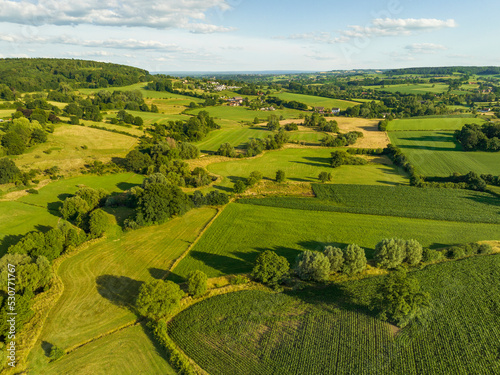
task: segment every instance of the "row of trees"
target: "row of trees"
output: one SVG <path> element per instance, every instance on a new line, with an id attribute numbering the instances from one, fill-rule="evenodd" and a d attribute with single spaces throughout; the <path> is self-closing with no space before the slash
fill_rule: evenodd
<path id="1" fill-rule="evenodd" d="M 467 151 L 491 151 L 493 152 L 500 151 L 500 124 L 487 124 L 482 126 L 474 124 L 467 124 L 460 130 L 455 131 L 455 137 L 457 140 L 463 147 Z"/>
<path id="2" fill-rule="evenodd" d="M 343 147 L 355 144 L 358 139 L 363 137 L 365 135 L 361 132 L 357 131 L 353 131 L 343 134 L 339 134 L 335 137 L 331 135 L 327 135 L 326 137 L 321 140 L 321 145 L 325 147 Z"/>

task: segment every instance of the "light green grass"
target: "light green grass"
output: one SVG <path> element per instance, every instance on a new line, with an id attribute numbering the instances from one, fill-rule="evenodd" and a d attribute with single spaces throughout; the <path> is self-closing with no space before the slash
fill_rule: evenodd
<path id="1" fill-rule="evenodd" d="M 359 105 L 359 103 L 349 101 L 320 97 L 316 96 L 299 94 L 291 93 L 282 93 L 273 95 L 283 100 L 290 101 L 295 101 L 300 102 L 306 104 L 311 107 L 339 108 L 343 110 L 353 106 Z"/>
<path id="2" fill-rule="evenodd" d="M 142 183 L 144 177 L 133 173 L 121 173 L 100 176 L 94 175 L 85 175 L 77 177 L 65 179 L 53 182 L 39 190 L 39 194 L 23 196 L 18 201 L 45 208 L 52 209 L 58 209 L 52 206 L 59 204 L 56 202 L 62 202 L 66 197 L 75 193 L 78 189 L 79 184 L 94 188 L 102 188 L 106 190 L 110 193 L 124 191 Z"/>
<path id="3" fill-rule="evenodd" d="M 10 237 L 23 235 L 38 228 L 49 226 L 56 226 L 59 219 L 60 218 L 48 212 L 46 209 L 32 205 L 14 201 L 0 201 L 0 257 L 6 252 L 9 246 L 15 243 L 17 237 Z"/>
<path id="4" fill-rule="evenodd" d="M 454 132 L 439 131 L 437 132 L 415 131 L 407 131 L 403 132 L 388 132 L 392 143 L 401 148 L 402 152 L 407 156 L 411 164 L 415 166 L 418 173 L 428 176 L 435 176 L 446 177 L 451 175 L 456 172 L 464 174 L 473 171 L 479 174 L 487 174 L 500 175 L 500 153 L 484 152 L 477 152 L 473 151 L 465 152 L 459 143 L 457 143 L 454 137 Z"/>
<path id="5" fill-rule="evenodd" d="M 288 149 L 268 152 L 262 156 L 250 159 L 238 160 L 212 164 L 208 166 L 208 170 L 215 174 L 224 176 L 221 186 L 230 186 L 239 178 L 247 178 L 252 171 L 260 171 L 268 179 L 275 179 L 277 170 L 284 170 L 288 180 L 298 182 L 318 182 L 319 173 L 325 171 L 333 174 L 333 183 L 352 184 L 367 184 L 371 185 L 386 184 L 407 184 L 406 173 L 399 171 L 394 165 L 372 164 L 357 166 L 343 166 L 334 169 L 330 167 L 331 152 L 335 149 L 326 148 L 300 149 Z"/>
<path id="6" fill-rule="evenodd" d="M 435 84 L 427 83 L 429 84 L 408 84 L 388 85 L 384 87 L 380 86 L 365 86 L 364 89 L 373 89 L 379 91 L 385 91 L 393 93 L 399 92 L 403 94 L 423 94 L 427 92 L 434 93 L 443 93 L 448 91 L 449 85 L 437 83 Z M 455 90 L 451 93 L 460 95 L 466 93 L 465 91 Z"/>
<path id="7" fill-rule="evenodd" d="M 445 130 L 460 130 L 466 124 L 482 124 L 486 122 L 482 119 L 478 118 L 419 118 L 417 119 L 400 119 L 392 121 L 388 124 L 387 130 L 389 131 L 424 130 L 432 131 Z"/>
<path id="8" fill-rule="evenodd" d="M 31 354 L 35 363 L 31 363 L 29 374 L 60 375 L 121 375 L 156 374 L 175 375 L 176 373 L 166 360 L 164 351 L 153 343 L 152 339 L 146 334 L 141 326 L 133 326 L 104 337 L 86 345 L 66 355 L 56 362 L 46 363 L 47 359 L 41 348 L 37 348 L 36 353 Z"/>
<path id="9" fill-rule="evenodd" d="M 154 226 L 125 233 L 121 238 L 111 239 L 94 245 L 63 262 L 58 272 L 65 286 L 63 294 L 49 315 L 40 339 L 66 349 L 135 320 L 136 316 L 131 308 L 142 282 L 162 277 L 175 260 L 185 251 L 215 214 L 215 209 L 203 208 L 190 211 L 185 215 L 160 226 Z"/>
<path id="10" fill-rule="evenodd" d="M 304 250 L 323 250 L 325 245 L 332 244 L 344 246 L 353 242 L 369 250 L 368 257 L 376 245 L 381 239 L 396 237 L 407 239 L 414 238 L 424 246 L 439 247 L 482 240 L 500 240 L 500 225 L 463 223 L 382 216 L 297 210 L 231 203 L 211 226 L 185 259 L 173 270 L 172 278 L 177 281 L 187 276 L 190 271 L 199 269 L 213 277 L 229 274 L 250 272 L 259 253 L 265 250 L 275 250 L 279 255 L 283 255 L 293 264 L 297 255 Z"/>
<path id="11" fill-rule="evenodd" d="M 259 111 L 261 110 L 253 111 L 246 107 L 215 106 L 217 107 L 209 107 L 188 111 L 189 114 L 196 114 L 203 110 L 208 112 L 211 117 L 242 122 L 252 122 L 256 116 L 260 119 L 267 119 L 271 115 L 282 116 L 286 119 L 291 119 L 298 118 L 301 111 L 286 108 L 282 110 L 270 111 Z"/>

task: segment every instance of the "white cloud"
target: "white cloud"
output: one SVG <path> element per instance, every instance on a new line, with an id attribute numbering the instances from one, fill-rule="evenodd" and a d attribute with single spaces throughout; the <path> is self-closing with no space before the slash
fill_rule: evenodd
<path id="1" fill-rule="evenodd" d="M 435 53 L 439 51 L 448 50 L 445 46 L 437 44 L 431 43 L 415 43 L 404 47 L 412 53 L 415 53 L 422 54 L 420 53 L 429 54 Z"/>
<path id="2" fill-rule="evenodd" d="M 0 0 L 0 22 L 7 22 L 34 26 L 47 25 L 70 25 L 87 24 L 103 26 L 109 26 L 144 27 L 161 29 L 178 28 L 200 33 L 226 32 L 233 29 L 200 22 L 205 19 L 208 11 L 214 9 L 225 11 L 231 8 L 227 0 L 172 0 L 152 1 L 128 0 L 111 0 L 107 1 L 95 0 L 88 0 L 83 2 L 55 0 L 23 0 L 19 1 L 7 0 Z"/>

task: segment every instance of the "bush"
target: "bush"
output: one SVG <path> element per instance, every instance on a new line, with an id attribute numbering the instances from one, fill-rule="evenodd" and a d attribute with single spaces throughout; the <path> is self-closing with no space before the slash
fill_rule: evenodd
<path id="1" fill-rule="evenodd" d="M 281 283 L 284 277 L 288 275 L 289 271 L 289 264 L 285 257 L 277 255 L 276 253 L 270 250 L 266 250 L 257 257 L 255 265 L 252 272 L 252 278 L 270 286 L 275 287 Z"/>
<path id="2" fill-rule="evenodd" d="M 232 158 L 236 157 L 236 153 L 234 147 L 230 146 L 232 145 L 228 143 L 225 143 L 221 145 L 216 153 L 218 155 L 219 155 Z"/>
<path id="3" fill-rule="evenodd" d="M 324 252 L 325 256 L 329 259 L 330 265 L 330 272 L 333 273 L 339 272 L 342 270 L 344 262 L 344 255 L 341 249 L 336 247 L 329 246 L 325 248 Z"/>
<path id="4" fill-rule="evenodd" d="M 197 270 L 191 272 L 188 277 L 188 294 L 196 298 L 201 296 L 205 294 L 207 290 L 207 281 L 208 277 L 204 272 Z"/>
<path id="5" fill-rule="evenodd" d="M 57 360 L 64 356 L 65 353 L 63 349 L 53 345 L 51 348 L 49 355 L 49 357 L 51 361 L 52 362 Z"/>
<path id="6" fill-rule="evenodd" d="M 424 248 L 423 253 L 422 262 L 427 263 L 431 263 L 440 261 L 445 259 L 445 255 L 440 251 L 432 249 Z"/>
<path id="7" fill-rule="evenodd" d="M 362 271 L 366 268 L 367 262 L 365 252 L 362 248 L 355 244 L 351 244 L 346 247 L 343 251 L 344 255 L 344 263 L 342 268 L 342 272 L 348 275 L 353 275 Z"/>
<path id="8" fill-rule="evenodd" d="M 261 181 L 263 177 L 263 175 L 261 172 L 257 171 L 253 171 L 253 173 L 252 171 L 247 179 L 246 184 L 246 185 L 250 187 L 254 186 L 255 185 Z"/>
<path id="9" fill-rule="evenodd" d="M 447 251 L 446 256 L 450 259 L 458 259 L 462 258 L 466 256 L 465 250 L 463 247 L 457 246 L 453 246 L 455 247 L 448 248 Z"/>
<path id="10" fill-rule="evenodd" d="M 392 239 L 384 239 L 376 245 L 375 250 L 375 257 L 374 257 L 378 267 L 387 269 L 394 268 L 401 264 L 405 258 L 406 254 L 406 241 L 396 238 Z"/>
<path id="11" fill-rule="evenodd" d="M 97 238 L 102 236 L 111 228 L 112 222 L 111 215 L 108 214 L 101 209 L 96 209 L 90 213 L 89 222 L 89 226 L 90 236 L 93 238 Z"/>
<path id="12" fill-rule="evenodd" d="M 39 191 L 37 189 L 31 188 L 26 191 L 30 194 L 39 194 Z"/>
<path id="13" fill-rule="evenodd" d="M 478 253 L 479 254 L 485 255 L 492 254 L 493 252 L 493 248 L 491 245 L 487 244 L 482 244 L 479 246 Z"/>
<path id="14" fill-rule="evenodd" d="M 278 170 L 276 173 L 276 182 L 281 183 L 285 182 L 286 180 L 286 176 L 284 171 L 282 170 Z"/>
<path id="15" fill-rule="evenodd" d="M 239 194 L 244 193 L 247 187 L 245 183 L 242 180 L 238 180 L 234 185 L 233 189 L 236 194 Z"/>
<path id="16" fill-rule="evenodd" d="M 0 161 L 0 184 L 4 184 L 14 182 L 20 177 L 21 173 L 19 169 L 15 164 L 15 162 L 7 158 L 2 158 Z"/>
<path id="17" fill-rule="evenodd" d="M 329 280 L 330 270 L 331 269 L 330 262 L 328 258 L 325 254 L 317 252 L 313 252 L 308 250 L 298 255 L 297 260 L 296 271 L 299 277 L 303 280 L 311 280 L 319 282 L 324 282 Z"/>
<path id="18" fill-rule="evenodd" d="M 240 285 L 247 284 L 249 281 L 250 280 L 246 277 L 242 275 L 236 275 L 230 279 L 230 284 L 233 285 Z"/>
<path id="19" fill-rule="evenodd" d="M 332 174 L 327 172 L 321 172 L 318 177 L 319 180 L 323 183 L 325 183 L 332 180 Z"/>
<path id="20" fill-rule="evenodd" d="M 418 241 L 412 239 L 407 241 L 406 240 L 406 245 L 405 249 L 406 251 L 405 262 L 412 266 L 415 266 L 421 262 L 423 253 L 423 249 L 421 245 Z"/>
<path id="21" fill-rule="evenodd" d="M 165 317 L 175 309 L 179 305 L 180 301 L 184 294 L 178 285 L 171 281 L 153 280 L 154 281 L 147 282 L 141 285 L 138 296 L 136 301 L 136 305 L 140 313 L 144 316 L 149 318 L 158 320 Z"/>

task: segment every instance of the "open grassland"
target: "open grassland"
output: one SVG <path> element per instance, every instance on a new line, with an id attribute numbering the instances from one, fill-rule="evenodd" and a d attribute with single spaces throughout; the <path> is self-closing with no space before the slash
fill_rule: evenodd
<path id="1" fill-rule="evenodd" d="M 195 210 L 160 226 L 153 226 L 126 233 L 120 238 L 110 239 L 92 246 L 63 262 L 58 272 L 64 284 L 64 292 L 52 310 L 43 329 L 41 340 L 66 349 L 134 321 L 136 316 L 132 307 L 141 284 L 154 278 L 161 278 L 177 258 L 185 251 L 215 214 L 215 209 L 204 208 Z"/>
<path id="2" fill-rule="evenodd" d="M 25 154 L 17 156 L 13 158 L 18 166 L 24 169 L 46 169 L 54 166 L 58 166 L 62 173 L 69 173 L 78 171 L 86 164 L 97 160 L 108 162 L 114 157 L 122 157 L 129 151 L 135 147 L 138 139 L 128 136 L 82 126 L 62 125 L 57 125 L 54 133 L 48 135 L 48 140 L 46 143 L 36 146 Z M 85 150 L 83 146 L 88 147 Z"/>
<path id="3" fill-rule="evenodd" d="M 0 201 L 0 256 L 4 255 L 10 245 L 16 243 L 20 236 L 36 229 L 42 229 L 47 226 L 55 226 L 60 218 L 48 212 L 46 209 L 32 205 L 13 201 Z"/>
<path id="4" fill-rule="evenodd" d="M 130 173 L 123 173 L 100 176 L 94 175 L 85 175 L 77 177 L 65 179 L 53 182 L 39 190 L 39 194 L 23 196 L 19 201 L 36 206 L 42 207 L 51 210 L 57 209 L 64 199 L 77 191 L 80 185 L 96 188 L 102 188 L 111 193 L 124 191 L 129 189 L 134 186 L 141 184 L 144 178 L 143 176 L 128 172 Z"/>
<path id="5" fill-rule="evenodd" d="M 288 149 L 268 152 L 261 156 L 249 159 L 237 160 L 208 165 L 209 172 L 225 177 L 219 186 L 230 187 L 236 180 L 248 177 L 252 171 L 260 171 L 268 179 L 275 179 L 277 169 L 285 171 L 287 179 L 293 182 L 317 182 L 319 173 L 324 171 L 332 173 L 334 183 L 353 184 L 407 184 L 406 174 L 400 171 L 385 158 L 376 158 L 377 163 L 357 166 L 343 166 L 334 169 L 330 167 L 331 152 L 335 150 L 330 148 L 290 148 Z"/>
<path id="6" fill-rule="evenodd" d="M 322 97 L 307 95 L 292 93 L 278 93 L 280 94 L 273 95 L 283 100 L 290 101 L 295 101 L 303 103 L 311 107 L 337 108 L 344 110 L 350 107 L 356 106 L 361 104 L 355 102 L 335 99 L 326 98 Z"/>
<path id="7" fill-rule="evenodd" d="M 411 164 L 415 166 L 417 172 L 427 176 L 435 176 L 446 177 L 451 175 L 455 172 L 465 174 L 471 171 L 481 174 L 487 174 L 500 175 L 500 152 L 474 152 L 476 151 L 465 152 L 460 144 L 454 139 L 454 132 L 439 131 L 435 132 L 417 131 L 407 131 L 403 132 L 390 132 L 389 135 L 392 143 L 401 148 L 402 152 L 407 156 Z"/>
<path id="8" fill-rule="evenodd" d="M 495 240 L 499 237 L 500 225 L 490 224 L 478 224 L 416 219 L 331 212 L 320 212 L 248 205 L 234 203 L 229 205 L 209 228 L 201 239 L 173 271 L 172 278 L 179 280 L 186 277 L 190 271 L 199 269 L 213 277 L 236 273 L 245 273 L 251 271 L 256 258 L 260 252 L 270 249 L 285 257 L 293 264 L 297 255 L 304 250 L 323 250 L 324 246 L 330 244 L 342 245 L 356 243 L 368 250 L 366 255 L 371 256 L 373 247 L 382 239 L 395 237 L 416 239 L 424 246 L 439 248 L 449 245 L 484 240 Z"/>
<path id="9" fill-rule="evenodd" d="M 99 339 L 73 351 L 58 361 L 47 364 L 42 348 L 38 348 L 36 355 L 37 363 L 31 362 L 30 374 L 59 375 L 122 375 L 155 374 L 175 375 L 176 373 L 164 358 L 165 354 L 162 349 L 156 346 L 140 325 L 136 325 L 117 332 Z"/>
<path id="10" fill-rule="evenodd" d="M 314 289 L 310 288 L 278 294 L 261 291 L 245 291 L 214 297 L 193 306 L 179 314 L 169 325 L 169 333 L 185 352 L 211 375 L 257 374 L 261 375 L 290 374 L 367 374 L 433 374 L 437 375 L 460 374 L 500 374 L 500 364 L 498 360 L 500 287 L 498 281 L 500 274 L 500 255 L 476 257 L 433 265 L 410 275 L 418 279 L 423 290 L 431 294 L 431 305 L 419 320 L 415 320 L 401 330 L 377 320 L 369 309 L 370 301 L 381 278 L 377 277 Z"/>
<path id="11" fill-rule="evenodd" d="M 233 107 L 223 105 L 225 106 L 208 107 L 201 109 L 197 109 L 189 111 L 186 113 L 195 115 L 202 111 L 207 111 L 211 117 L 218 119 L 226 119 L 241 122 L 253 122 L 256 116 L 260 119 L 267 119 L 267 117 L 271 115 L 282 116 L 286 119 L 294 118 L 298 118 L 301 111 L 286 108 L 282 110 L 268 111 L 252 110 L 246 107 Z"/>
<path id="12" fill-rule="evenodd" d="M 421 95 L 427 92 L 434 93 L 442 93 L 447 92 L 449 87 L 447 84 L 434 83 L 427 83 L 425 84 L 407 84 L 389 85 L 384 87 L 380 86 L 364 86 L 364 88 L 369 90 L 371 89 L 379 91 L 384 91 L 392 93 L 398 92 L 404 94 L 412 94 Z M 459 95 L 467 93 L 466 91 L 454 90 L 451 93 Z"/>
<path id="13" fill-rule="evenodd" d="M 0 109 L 0 118 L 11 118 L 11 115 L 16 111 L 13 109 Z"/>
<path id="14" fill-rule="evenodd" d="M 111 124 L 107 122 L 97 122 L 82 120 L 80 120 L 80 124 L 84 124 L 84 125 L 89 127 L 94 126 L 96 126 L 104 128 L 110 131 L 116 131 L 125 132 L 131 135 L 132 136 L 139 137 L 143 135 L 144 135 L 144 131 L 135 126 L 129 126 L 131 127 Z M 111 117 L 115 117 L 113 116 L 108 116 Z"/>
<path id="15" fill-rule="evenodd" d="M 242 199 L 237 202 L 241 203 L 265 206 L 317 211 L 348 212 L 353 213 L 426 219 L 500 224 L 500 203 L 497 197 L 490 194 L 466 190 L 444 189 L 427 189 L 405 186 L 337 185 L 327 184 L 313 184 L 312 188 L 317 198 L 304 198 L 274 197 L 259 199 Z"/>
<path id="16" fill-rule="evenodd" d="M 354 145 L 348 147 L 361 148 L 385 148 L 390 143 L 386 133 L 378 130 L 378 126 L 379 120 L 370 120 L 357 118 L 337 117 L 328 119 L 337 121 L 339 129 L 343 134 L 352 131 L 358 131 L 363 133 L 363 137 L 358 139 Z"/>
<path id="17" fill-rule="evenodd" d="M 484 120 L 480 118 L 463 118 L 456 117 L 452 118 L 429 118 L 407 119 L 398 119 L 390 122 L 387 128 L 387 131 L 403 131 L 407 130 L 420 131 L 459 130 L 466 124 L 485 124 Z"/>

